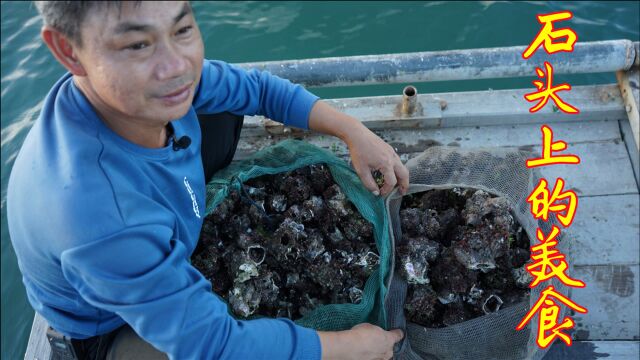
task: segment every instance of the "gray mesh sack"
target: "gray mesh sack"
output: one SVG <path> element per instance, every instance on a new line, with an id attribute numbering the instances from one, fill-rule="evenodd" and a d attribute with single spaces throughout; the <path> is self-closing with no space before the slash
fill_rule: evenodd
<path id="1" fill-rule="evenodd" d="M 550 284 L 561 294 L 571 298 L 570 289 L 555 278 L 538 284 L 530 293 L 529 300 L 501 309 L 496 312 L 443 328 L 428 328 L 406 322 L 404 311 L 407 287 L 406 281 L 395 272 L 395 247 L 403 243 L 399 214 L 402 195 L 395 189 L 386 199 L 386 208 L 390 218 L 391 236 L 393 255 L 390 275 L 387 280 L 389 290 L 385 302 L 389 329 L 400 328 L 405 331 L 405 339 L 395 348 L 395 359 L 542 359 L 547 349 L 540 349 L 536 343 L 538 315 L 533 317 L 526 328 L 516 332 L 516 327 L 540 296 L 542 291 Z M 525 201 L 540 179 L 537 169 L 528 169 L 525 164 L 527 158 L 534 158 L 535 154 L 510 149 L 464 149 L 449 147 L 431 147 L 419 156 L 408 161 L 406 165 L 410 173 L 410 187 L 406 195 L 434 189 L 465 188 L 479 189 L 508 199 L 514 216 L 526 232 L 532 245 L 537 244 L 536 229 L 540 228 L 547 235 L 553 225 L 559 223 L 553 212 L 549 214 L 549 221 L 535 220 L 530 212 L 530 204 Z M 568 275 L 572 273 L 570 250 L 571 243 L 566 228 L 559 226 L 561 230 L 556 248 L 566 256 L 569 264 Z M 562 304 L 558 321 L 564 318 L 566 310 Z"/>

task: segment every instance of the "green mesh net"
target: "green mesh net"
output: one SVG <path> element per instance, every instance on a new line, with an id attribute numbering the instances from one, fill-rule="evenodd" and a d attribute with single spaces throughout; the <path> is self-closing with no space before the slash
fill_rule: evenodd
<path id="1" fill-rule="evenodd" d="M 356 304 L 330 304 L 320 306 L 295 321 L 299 325 L 323 331 L 336 331 L 348 329 L 360 323 L 368 322 L 382 327 L 386 327 L 386 316 L 383 301 L 387 292 L 385 280 L 390 268 L 390 236 L 388 230 L 388 220 L 385 214 L 385 205 L 383 199 L 375 196 L 363 186 L 358 176 L 350 166 L 331 152 L 305 142 L 294 140 L 286 140 L 273 146 L 261 150 L 248 159 L 234 163 L 216 173 L 206 188 L 206 215 L 210 214 L 228 195 L 231 190 L 240 190 L 241 185 L 248 180 L 263 175 L 271 175 L 291 171 L 314 164 L 325 164 L 329 169 L 335 182 L 354 205 L 363 217 L 373 225 L 375 239 L 380 258 L 380 264 L 367 280 L 361 301 Z"/>

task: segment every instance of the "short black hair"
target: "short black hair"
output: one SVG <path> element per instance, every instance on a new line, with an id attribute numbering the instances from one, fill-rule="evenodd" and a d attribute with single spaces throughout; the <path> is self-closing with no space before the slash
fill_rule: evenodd
<path id="1" fill-rule="evenodd" d="M 43 18 L 44 24 L 54 28 L 81 47 L 82 47 L 82 39 L 80 31 L 81 26 L 90 10 L 114 6 L 121 8 L 123 1 L 34 1 L 36 8 Z M 140 1 L 135 1 L 135 6 L 139 6 Z"/>

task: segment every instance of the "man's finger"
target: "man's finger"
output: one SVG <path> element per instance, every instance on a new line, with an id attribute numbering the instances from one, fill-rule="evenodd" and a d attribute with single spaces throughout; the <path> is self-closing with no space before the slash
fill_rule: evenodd
<path id="1" fill-rule="evenodd" d="M 380 190 L 380 194 L 384 195 L 388 194 L 394 187 L 397 183 L 397 180 L 393 169 L 394 168 L 389 166 L 382 169 L 381 170 L 384 176 L 384 185 Z"/>
<path id="2" fill-rule="evenodd" d="M 378 196 L 380 194 L 380 190 L 377 185 L 368 167 L 364 167 L 366 168 L 363 170 L 359 168 L 356 168 L 356 171 L 360 178 L 364 186 L 370 191 L 374 193 L 374 195 Z"/>
<path id="3" fill-rule="evenodd" d="M 393 329 L 395 330 L 390 330 L 389 332 L 392 336 L 392 340 L 394 344 L 402 340 L 404 336 L 403 331 L 399 329 Z"/>
<path id="4" fill-rule="evenodd" d="M 398 162 L 394 165 L 394 169 L 396 176 L 402 195 L 405 195 L 407 190 L 408 190 L 409 184 L 409 173 L 407 169 L 398 159 Z"/>

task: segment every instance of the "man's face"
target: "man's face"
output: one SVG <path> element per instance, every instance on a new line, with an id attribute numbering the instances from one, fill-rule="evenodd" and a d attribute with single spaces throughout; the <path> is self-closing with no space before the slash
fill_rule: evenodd
<path id="1" fill-rule="evenodd" d="M 76 50 L 77 57 L 87 73 L 86 80 L 94 97 L 99 97 L 98 111 L 103 115 L 131 118 L 152 126 L 161 124 L 184 116 L 191 105 L 196 87 L 201 75 L 203 56 L 203 42 L 189 4 L 185 2 L 142 2 L 136 5 L 124 1 L 119 10 L 117 5 L 90 12 L 81 27 L 83 47 Z"/>

